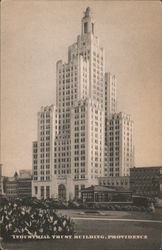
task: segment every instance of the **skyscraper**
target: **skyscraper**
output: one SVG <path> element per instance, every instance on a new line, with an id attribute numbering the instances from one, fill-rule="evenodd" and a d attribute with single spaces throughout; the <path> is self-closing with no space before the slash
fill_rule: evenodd
<path id="1" fill-rule="evenodd" d="M 81 34 L 77 36 L 77 41 L 68 48 L 68 63 L 59 60 L 56 65 L 56 106 L 42 107 L 38 115 L 38 140 L 33 143 L 33 177 L 32 194 L 38 198 L 55 197 L 66 200 L 76 198 L 80 195 L 80 190 L 93 184 L 94 185 L 98 183 L 98 178 L 105 175 L 104 162 L 106 157 L 106 169 L 108 169 L 108 159 L 105 152 L 108 152 L 107 122 L 111 114 L 116 112 L 116 78 L 109 73 L 105 73 L 105 59 L 104 50 L 100 45 L 99 40 L 95 33 L 95 29 L 94 20 L 89 6 L 84 13 L 81 23 Z"/>

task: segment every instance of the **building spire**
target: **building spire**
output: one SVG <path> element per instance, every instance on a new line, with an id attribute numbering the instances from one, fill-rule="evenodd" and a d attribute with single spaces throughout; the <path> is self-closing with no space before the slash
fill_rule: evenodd
<path id="1" fill-rule="evenodd" d="M 86 17 L 92 16 L 91 15 L 91 11 L 90 7 L 87 7 L 85 12 L 84 13 Z"/>
<path id="2" fill-rule="evenodd" d="M 94 21 L 92 15 L 92 13 L 90 7 L 87 7 L 84 13 L 84 15 L 82 19 L 82 35 L 87 33 L 91 33 L 94 34 Z"/>

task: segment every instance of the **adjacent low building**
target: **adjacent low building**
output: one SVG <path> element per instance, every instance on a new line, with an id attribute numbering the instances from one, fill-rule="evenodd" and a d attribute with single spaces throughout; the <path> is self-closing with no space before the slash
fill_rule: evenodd
<path id="1" fill-rule="evenodd" d="M 85 189 L 81 191 L 81 199 L 83 203 L 98 203 L 117 202 L 131 202 L 132 200 L 132 192 L 120 189 L 120 190 L 113 188 L 112 188 L 101 186 L 95 185 L 97 186 L 93 186 L 86 188 Z"/>
<path id="2" fill-rule="evenodd" d="M 20 170 L 19 175 L 16 171 L 13 177 L 8 177 L 6 180 L 5 185 L 5 189 L 6 195 L 9 199 L 22 198 L 31 197 L 32 195 L 32 178 L 31 171 L 29 170 Z"/>
<path id="3" fill-rule="evenodd" d="M 18 196 L 18 174 L 16 171 L 13 177 L 9 177 L 6 179 L 5 188 L 6 192 L 6 196 L 11 199 L 17 198 Z"/>
<path id="4" fill-rule="evenodd" d="M 31 170 L 21 170 L 19 171 L 18 186 L 18 195 L 20 198 L 31 197 L 32 195 L 32 177 Z"/>
<path id="5" fill-rule="evenodd" d="M 133 193 L 134 194 L 152 197 L 157 197 L 162 198 L 162 166 L 154 166 L 152 167 L 135 167 L 131 169 L 130 170 L 130 187 Z"/>
<path id="6" fill-rule="evenodd" d="M 116 177 L 99 177 L 98 180 L 99 185 L 103 186 L 112 187 L 120 187 L 125 189 L 128 190 L 130 189 L 130 180 L 129 176 L 120 176 Z"/>

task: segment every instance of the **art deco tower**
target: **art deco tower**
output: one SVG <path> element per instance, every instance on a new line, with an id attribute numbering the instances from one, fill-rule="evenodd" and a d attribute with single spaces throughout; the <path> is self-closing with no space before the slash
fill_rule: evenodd
<path id="1" fill-rule="evenodd" d="M 44 172 L 43 161 L 40 157 L 44 151 L 42 147 L 38 147 L 38 145 L 46 145 L 40 142 L 40 136 L 38 136 L 38 141 L 32 145 L 38 148 L 33 150 L 35 159 L 33 167 L 34 178 L 33 183 L 33 195 L 38 197 L 47 196 L 45 191 L 47 188 L 49 193 L 49 188 L 46 187 L 49 182 L 55 182 L 57 191 L 54 187 L 52 183 L 50 187 L 50 195 L 68 199 L 72 197 L 77 197 L 80 189 L 97 183 L 97 178 L 104 175 L 104 146 L 105 100 L 104 96 L 105 86 L 105 67 L 104 50 L 100 46 L 99 41 L 95 33 L 95 27 L 94 22 L 90 8 L 88 6 L 81 21 L 81 34 L 77 37 L 77 41 L 68 48 L 68 62 L 64 64 L 62 60 L 58 60 L 56 67 L 56 105 L 55 111 L 55 115 L 51 114 L 51 123 L 55 116 L 55 123 L 59 126 L 51 126 L 48 136 L 50 148 L 50 156 L 53 151 L 53 157 L 49 158 L 54 162 L 48 162 L 48 170 L 52 171 L 52 176 L 47 178 L 40 174 Z M 46 133 L 46 131 L 39 132 L 42 126 L 38 125 L 38 135 Z M 43 109 L 42 117 L 46 116 Z M 38 124 L 40 123 L 39 117 Z"/>
<path id="2" fill-rule="evenodd" d="M 84 13 L 81 23 L 81 34 L 77 36 L 77 41 L 68 48 L 68 63 L 59 60 L 56 65 L 56 106 L 46 107 L 38 114 L 38 141 L 33 143 L 33 172 L 34 176 L 33 183 L 33 195 L 39 198 L 54 197 L 67 200 L 77 198 L 81 189 L 98 183 L 98 177 L 104 176 L 105 140 L 106 131 L 105 128 L 105 119 L 107 120 L 110 113 L 116 111 L 116 92 L 115 78 L 110 76 L 110 74 L 105 74 L 105 61 L 104 50 L 100 45 L 99 40 L 95 33 L 95 23 L 89 6 Z M 46 158 L 42 159 L 40 158 L 47 149 L 49 150 L 48 155 L 50 158 L 46 164 Z M 48 131 L 46 131 L 43 122 L 47 123 L 46 118 L 48 112 Z M 44 137 L 41 136 L 48 133 L 48 141 L 40 141 Z M 42 123 L 39 122 L 42 117 Z"/>
<path id="3" fill-rule="evenodd" d="M 90 8 L 87 8 L 82 19 L 81 26 L 81 34 L 77 38 L 77 42 L 68 47 L 68 62 L 64 64 L 61 60 L 57 62 L 57 83 L 56 81 L 57 90 L 56 103 L 59 114 L 59 131 L 58 136 L 55 142 L 55 154 L 54 173 L 59 177 L 70 175 L 74 182 L 74 189 L 77 190 L 84 186 L 96 183 L 97 177 L 103 175 L 104 155 L 104 73 L 104 53 L 103 48 L 100 47 L 98 38 L 96 37 L 94 23 Z M 64 145 L 61 147 L 58 145 Z"/>

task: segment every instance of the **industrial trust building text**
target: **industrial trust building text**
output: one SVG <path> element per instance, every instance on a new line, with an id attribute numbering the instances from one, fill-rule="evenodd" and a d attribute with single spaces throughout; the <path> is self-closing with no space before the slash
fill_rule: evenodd
<path id="1" fill-rule="evenodd" d="M 117 114 L 116 101 L 116 81 L 115 76 L 105 72 L 105 60 L 104 49 L 100 47 L 99 40 L 95 33 L 94 21 L 89 6 L 85 12 L 82 21 L 81 35 L 77 36 L 77 42 L 68 47 L 68 62 L 64 64 L 61 60 L 57 62 L 56 69 L 56 105 L 42 107 L 38 115 L 38 134 L 37 141 L 33 141 L 33 169 L 32 196 L 39 198 L 44 198 L 51 197 L 66 200 L 78 198 L 81 190 L 92 185 L 98 184 L 98 177 L 106 177 L 129 176 L 131 167 L 133 167 L 134 160 L 133 147 L 133 123 L 130 116 L 121 112 Z"/>

